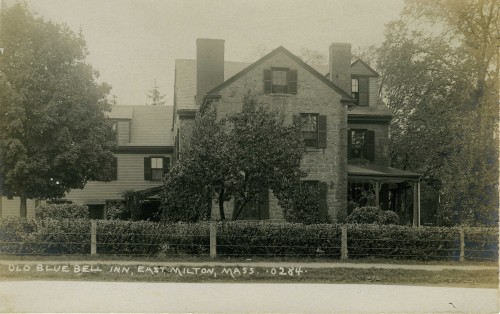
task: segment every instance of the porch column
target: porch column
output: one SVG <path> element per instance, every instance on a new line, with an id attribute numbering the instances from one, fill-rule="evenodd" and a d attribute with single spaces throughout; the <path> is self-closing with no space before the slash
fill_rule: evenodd
<path id="1" fill-rule="evenodd" d="M 376 207 L 379 207 L 380 201 L 380 183 L 379 181 L 375 181 L 375 203 Z"/>
<path id="2" fill-rule="evenodd" d="M 420 226 L 420 181 L 416 181 L 418 182 L 414 182 L 413 187 L 413 226 Z"/>

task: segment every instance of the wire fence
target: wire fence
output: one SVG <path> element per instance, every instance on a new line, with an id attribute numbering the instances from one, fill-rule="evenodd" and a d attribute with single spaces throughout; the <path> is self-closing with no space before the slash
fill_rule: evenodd
<path id="1" fill-rule="evenodd" d="M 77 255 L 175 257 L 203 256 L 215 258 L 240 257 L 244 258 L 259 257 L 330 259 L 359 259 L 370 258 L 411 260 L 498 261 L 498 228 L 451 227 L 453 228 L 331 224 L 309 225 L 285 223 L 255 222 L 168 224 L 146 222 L 69 220 L 65 221 L 43 220 L 0 219 L 0 255 Z"/>

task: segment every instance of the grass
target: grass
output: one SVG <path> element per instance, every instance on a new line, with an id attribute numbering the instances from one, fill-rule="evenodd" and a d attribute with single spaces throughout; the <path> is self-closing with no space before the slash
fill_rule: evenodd
<path id="1" fill-rule="evenodd" d="M 0 265 L 0 280 L 71 280 L 141 282 L 228 282 L 245 283 L 249 282 L 290 283 L 318 283 L 341 284 L 384 284 L 469 287 L 498 288 L 498 272 L 494 270 L 445 270 L 437 271 L 371 268 L 367 269 L 351 268 L 328 268 L 288 267 L 249 267 L 237 266 L 236 260 L 233 265 L 203 266 L 183 266 L 181 261 L 176 267 L 162 265 L 160 260 L 157 267 L 141 265 L 140 261 L 131 265 L 120 265 L 120 261 L 114 260 L 106 261 L 88 266 L 87 272 L 83 272 L 84 261 L 78 266 L 73 262 L 59 260 L 55 263 L 41 260 L 37 262 L 16 262 L 19 272 L 7 264 Z M 24 265 L 28 265 L 30 270 L 22 271 Z M 43 265 L 40 269 L 37 269 L 37 264 Z M 63 272 L 62 265 L 66 265 L 65 272 Z M 61 267 L 56 271 L 56 264 Z"/>
<path id="2" fill-rule="evenodd" d="M 418 260 L 409 260 L 370 258 L 341 260 L 336 258 L 284 257 L 273 256 L 269 257 L 256 256 L 234 257 L 229 257 L 219 256 L 215 260 L 206 255 L 197 256 L 191 255 L 157 256 L 133 255 L 104 255 L 100 254 L 98 255 L 8 255 L 0 255 L 0 261 L 5 260 L 28 261 L 52 261 L 56 260 L 60 262 L 67 261 L 110 261 L 114 262 L 127 261 L 167 262 L 194 262 L 198 263 L 209 262 L 234 263 L 245 262 L 284 262 L 291 263 L 295 262 L 300 263 L 339 263 L 374 264 L 389 264 L 412 265 L 456 265 L 465 266 L 469 265 L 490 266 L 498 266 L 498 261 L 488 260 L 466 260 L 462 262 L 446 260 L 430 260 L 426 261 Z"/>

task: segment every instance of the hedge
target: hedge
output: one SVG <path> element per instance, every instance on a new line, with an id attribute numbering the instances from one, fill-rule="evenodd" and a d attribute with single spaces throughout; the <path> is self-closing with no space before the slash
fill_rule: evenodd
<path id="1" fill-rule="evenodd" d="M 310 225 L 289 223 L 253 222 L 233 222 L 217 223 L 217 255 L 223 257 L 229 256 L 236 257 L 263 256 L 340 258 L 341 246 L 342 225 L 334 224 L 316 224 Z M 210 233 L 209 223 L 174 223 L 166 224 L 142 221 L 99 220 L 97 224 L 97 254 L 164 256 L 195 255 L 208 255 L 210 251 Z M 414 227 L 391 225 L 354 225 L 347 225 L 347 244 L 349 258 L 385 258 L 427 260 L 458 260 L 460 253 L 460 228 Z M 90 254 L 90 220 L 43 220 L 20 218 L 0 218 L 0 254 L 56 255 L 69 254 Z M 464 227 L 465 237 L 465 258 L 494 260 L 498 259 L 498 228 Z"/>
<path id="2" fill-rule="evenodd" d="M 42 255 L 65 254 L 87 254 L 90 250 L 90 221 L 83 219 L 49 219 L 43 220 L 19 218 L 2 218 L 0 221 L 0 253 L 15 254 Z"/>
<path id="3" fill-rule="evenodd" d="M 326 224 L 316 224 L 310 225 L 294 223 L 274 223 L 262 221 L 260 222 L 237 222 L 219 223 L 217 233 L 217 255 L 226 256 L 288 256 L 311 257 L 324 256 L 340 258 L 341 242 L 340 243 L 341 232 L 340 225 Z"/>

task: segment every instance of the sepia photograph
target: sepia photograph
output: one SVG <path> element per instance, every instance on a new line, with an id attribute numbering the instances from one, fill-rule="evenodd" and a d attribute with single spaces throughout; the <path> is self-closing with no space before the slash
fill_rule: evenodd
<path id="1" fill-rule="evenodd" d="M 493 0 L 0 0 L 0 313 L 499 313 L 499 217 L 500 1 Z"/>

